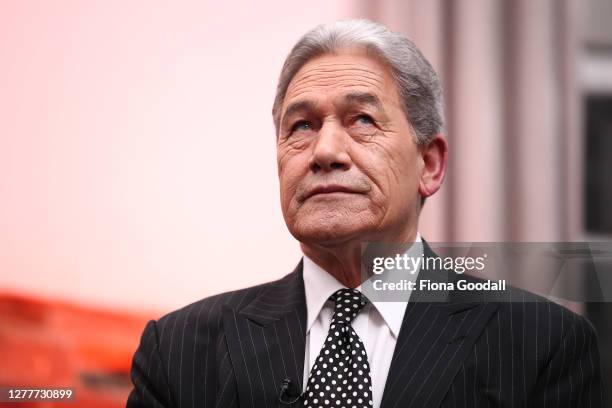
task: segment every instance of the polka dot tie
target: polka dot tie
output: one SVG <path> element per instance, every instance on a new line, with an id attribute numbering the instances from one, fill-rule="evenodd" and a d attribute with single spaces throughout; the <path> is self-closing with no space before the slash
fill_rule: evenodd
<path id="1" fill-rule="evenodd" d="M 328 334 L 320 353 L 311 369 L 304 397 L 304 407 L 365 408 L 372 408 L 372 390 L 369 365 L 366 350 L 361 340 L 351 325 L 351 322 L 368 301 L 357 289 L 340 289 L 329 298 L 335 302 L 335 307 Z"/>

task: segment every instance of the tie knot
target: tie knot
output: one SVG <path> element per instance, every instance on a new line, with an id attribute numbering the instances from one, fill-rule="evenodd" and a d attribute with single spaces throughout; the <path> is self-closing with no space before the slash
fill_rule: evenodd
<path id="1" fill-rule="evenodd" d="M 350 323 L 364 306 L 368 303 L 368 300 L 359 290 L 343 288 L 345 289 L 340 289 L 330 296 L 330 299 L 335 302 L 335 307 L 332 322 L 345 323 Z"/>

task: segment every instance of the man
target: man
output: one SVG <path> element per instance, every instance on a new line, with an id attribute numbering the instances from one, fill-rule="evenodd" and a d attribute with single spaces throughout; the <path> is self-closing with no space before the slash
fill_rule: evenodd
<path id="1" fill-rule="evenodd" d="M 471 302 L 451 294 L 442 302 L 424 299 L 409 291 L 403 300 L 392 302 L 369 299 L 360 290 L 365 278 L 361 269 L 363 244 L 379 242 L 404 243 L 422 242 L 418 230 L 418 217 L 425 198 L 439 190 L 446 169 L 447 145 L 442 133 L 442 97 L 438 77 L 413 43 L 375 23 L 359 20 L 319 26 L 305 35 L 288 55 L 281 73 L 273 109 L 277 138 L 277 154 L 283 216 L 291 234 L 300 242 L 304 257 L 292 273 L 277 281 L 204 299 L 147 324 L 133 361 L 132 376 L 135 387 L 128 400 L 128 407 L 258 407 L 303 406 L 307 407 L 602 406 L 602 391 L 596 336 L 587 320 L 557 305 L 521 292 L 521 296 L 535 301 L 507 302 Z M 454 273 L 421 271 L 417 279 L 455 280 Z"/>

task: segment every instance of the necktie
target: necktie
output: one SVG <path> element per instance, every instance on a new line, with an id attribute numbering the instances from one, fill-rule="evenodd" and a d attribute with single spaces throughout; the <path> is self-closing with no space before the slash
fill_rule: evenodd
<path id="1" fill-rule="evenodd" d="M 368 301 L 357 289 L 340 289 L 329 298 L 335 302 L 335 307 L 328 334 L 323 346 L 310 372 L 308 383 L 304 396 L 304 407 L 309 408 L 321 407 L 348 408 L 370 408 L 372 404 L 372 391 L 370 373 L 366 350 L 361 340 L 351 325 L 352 320 Z"/>

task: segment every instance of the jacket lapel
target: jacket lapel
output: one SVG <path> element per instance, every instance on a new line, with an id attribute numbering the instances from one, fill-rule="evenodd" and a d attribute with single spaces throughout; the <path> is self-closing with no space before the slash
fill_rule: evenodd
<path id="1" fill-rule="evenodd" d="M 224 325 L 230 357 L 235 371 L 240 406 L 265 407 L 278 406 L 283 379 L 290 378 L 295 388 L 301 392 L 303 375 L 306 316 L 306 308 L 301 261 L 292 273 L 271 284 L 258 296 L 241 310 L 226 308 L 224 312 Z"/>
<path id="2" fill-rule="evenodd" d="M 438 408 L 462 363 L 471 351 L 476 340 L 497 308 L 496 303 L 487 303 L 468 298 L 455 297 L 453 293 L 435 292 L 414 292 L 407 307 L 387 378 L 381 408 L 403 407 Z M 222 314 L 229 352 L 235 374 L 240 406 L 278 407 L 283 379 L 290 378 L 297 390 L 302 391 L 305 344 L 306 308 L 301 260 L 292 273 L 266 287 L 256 298 L 240 310 L 227 307 Z M 452 272 L 420 271 L 418 280 L 448 281 L 456 278 Z M 425 250 L 431 257 L 433 253 L 425 243 Z"/>
<path id="3" fill-rule="evenodd" d="M 456 297 L 454 293 L 439 291 L 429 293 L 419 291 L 413 293 L 406 310 L 389 371 L 381 405 L 382 408 L 405 407 L 415 407 L 424 408 L 439 407 L 443 399 L 462 363 L 471 351 L 476 340 L 497 308 L 496 303 L 486 303 L 469 298 Z M 428 279 L 432 281 L 445 282 L 457 280 L 457 275 L 452 272 L 420 271 L 418 280 Z M 436 256 L 425 243 L 424 249 L 428 256 Z"/>

